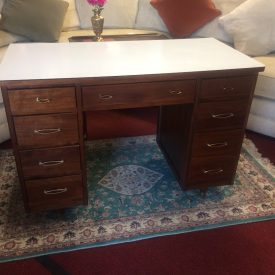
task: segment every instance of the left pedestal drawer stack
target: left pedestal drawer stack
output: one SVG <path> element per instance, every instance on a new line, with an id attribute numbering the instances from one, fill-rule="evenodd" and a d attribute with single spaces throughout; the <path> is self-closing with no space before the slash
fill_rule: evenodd
<path id="1" fill-rule="evenodd" d="M 79 122 L 77 108 L 76 92 L 75 87 L 53 87 L 49 88 L 23 89 L 6 90 L 9 109 L 11 129 L 18 172 L 24 197 L 25 207 L 27 211 L 36 211 L 63 208 L 85 203 L 86 193 L 86 183 L 84 183 L 84 177 L 82 161 L 82 152 L 80 143 Z"/>

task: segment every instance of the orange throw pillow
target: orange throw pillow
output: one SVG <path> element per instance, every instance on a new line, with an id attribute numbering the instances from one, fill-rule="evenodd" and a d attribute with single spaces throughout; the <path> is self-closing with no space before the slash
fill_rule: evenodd
<path id="1" fill-rule="evenodd" d="M 221 12 L 217 9 L 215 7 L 211 0 L 151 0 L 150 2 L 153 7 L 157 10 L 160 16 L 171 34 L 176 37 L 182 37 L 189 36 L 193 32 L 205 24 L 221 14 Z"/>

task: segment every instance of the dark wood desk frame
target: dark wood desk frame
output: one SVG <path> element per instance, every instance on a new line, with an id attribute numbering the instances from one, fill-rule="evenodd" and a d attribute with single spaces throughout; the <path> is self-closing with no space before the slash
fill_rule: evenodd
<path id="1" fill-rule="evenodd" d="M 160 113 L 158 122 L 157 139 L 159 145 L 183 188 L 194 188 L 205 189 L 209 187 L 229 184 L 233 183 L 253 93 L 259 69 L 240 69 L 240 70 L 185 73 L 162 75 L 154 75 L 96 78 L 10 81 L 5 81 L 1 83 L 19 176 L 26 210 L 34 211 L 67 207 L 87 202 L 86 169 L 84 143 L 84 126 L 83 113 L 92 110 L 104 110 L 156 106 L 160 106 Z M 45 174 L 41 173 L 37 161 L 51 161 L 51 151 L 61 150 L 62 156 L 69 159 L 72 163 L 71 167 L 78 166 L 71 176 L 67 174 L 61 175 L 55 170 L 48 166 Z M 60 132 L 49 135 L 45 138 L 35 134 L 33 129 L 42 121 L 46 124 L 42 128 L 54 129 L 63 127 L 56 124 L 61 123 L 66 129 L 59 139 Z M 49 102 L 36 103 L 37 98 Z M 79 157 L 79 165 L 76 164 L 75 156 Z M 47 187 L 52 194 L 45 194 Z M 67 122 L 67 115 L 70 122 L 68 127 Z M 76 119 L 72 124 L 72 117 Z M 33 121 L 29 126 L 28 121 Z M 59 97 L 58 93 L 64 96 Z M 37 151 L 39 156 L 37 160 Z"/>

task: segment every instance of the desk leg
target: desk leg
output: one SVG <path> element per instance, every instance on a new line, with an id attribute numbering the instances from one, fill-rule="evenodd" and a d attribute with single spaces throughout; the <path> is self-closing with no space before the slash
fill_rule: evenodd
<path id="1" fill-rule="evenodd" d="M 81 166 L 82 174 L 83 194 L 83 203 L 87 205 L 88 203 L 88 199 L 87 180 L 87 174 L 86 159 L 85 148 L 85 144 L 84 140 L 86 139 L 86 123 L 85 114 L 82 110 L 82 106 L 81 89 L 80 87 L 76 87 L 77 108 L 78 118 L 78 128 L 79 136 L 80 152 Z"/>
<path id="2" fill-rule="evenodd" d="M 185 105 L 181 105 L 161 106 L 160 113 L 158 121 L 157 140 L 158 143 L 171 168 L 174 172 L 182 187 L 184 187 L 184 183 L 186 179 L 186 173 L 190 157 L 191 139 L 191 124 L 193 109 L 193 104 L 187 104 Z"/>

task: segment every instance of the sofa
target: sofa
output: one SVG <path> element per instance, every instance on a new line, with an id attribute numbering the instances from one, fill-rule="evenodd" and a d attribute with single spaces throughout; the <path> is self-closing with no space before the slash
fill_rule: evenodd
<path id="1" fill-rule="evenodd" d="M 255 31 L 255 28 L 249 29 L 257 19 L 253 13 L 254 5 L 251 12 L 252 18 L 246 18 L 252 1 L 260 5 L 262 1 L 270 1 L 271 5 L 269 11 L 258 14 L 260 18 L 267 18 L 273 27 L 267 31 L 275 33 L 275 20 L 269 17 L 270 10 L 275 9 L 274 0 L 204 0 L 210 13 L 200 15 L 196 6 L 192 7 L 196 16 L 188 11 L 187 4 L 196 3 L 196 1 L 186 0 L 174 0 L 174 10 L 167 14 L 168 7 L 164 5 L 166 1 L 152 0 L 139 0 L 107 0 L 102 14 L 105 18 L 103 35 L 110 35 L 161 32 L 172 38 L 180 38 L 213 37 L 253 57 L 265 65 L 267 69 L 259 75 L 248 121 L 247 128 L 254 131 L 275 138 L 275 46 L 273 42 L 262 38 L 264 44 L 257 48 L 255 43 L 248 39 L 243 42 L 243 38 L 249 33 Z M 3 28 L 1 23 L 0 36 L 0 63 L 10 42 L 11 43 L 49 42 L 47 41 L 67 43 L 72 36 L 84 36 L 92 34 L 91 25 L 92 7 L 84 0 L 66 0 L 67 4 L 51 10 L 52 17 L 55 11 L 63 10 L 63 16 L 54 16 L 59 19 L 54 23 L 61 25 L 51 38 L 32 35 L 31 30 L 35 24 L 31 24 L 27 29 L 20 30 L 20 35 Z M 0 91 L 0 143 L 10 138 L 2 96 Z M 23 0 L 0 0 L 0 9 L 3 20 L 5 11 L 2 7 L 5 1 L 16 2 Z M 48 0 L 47 4 L 62 0 Z M 191 24 L 183 24 L 184 20 L 189 20 Z M 39 23 L 43 22 L 43 16 L 39 17 Z M 263 48 L 265 53 L 258 55 Z M 249 20 L 253 20 L 251 24 L 246 25 Z M 197 22 L 197 17 L 201 18 L 200 22 Z M 177 4 L 186 6 L 175 7 Z M 29 2 L 37 0 L 24 0 Z M 244 33 L 239 33 L 241 29 Z M 262 23 L 256 26 L 262 26 Z M 195 18 L 195 22 L 191 21 Z"/>

